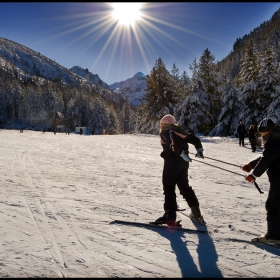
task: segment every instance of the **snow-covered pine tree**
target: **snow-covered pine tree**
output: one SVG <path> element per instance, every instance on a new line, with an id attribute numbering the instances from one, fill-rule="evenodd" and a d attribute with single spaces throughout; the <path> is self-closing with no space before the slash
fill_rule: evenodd
<path id="1" fill-rule="evenodd" d="M 252 39 L 249 39 L 246 46 L 244 59 L 238 76 L 238 80 L 237 84 L 239 88 L 238 89 L 238 100 L 244 104 L 244 111 L 240 114 L 240 119 L 244 121 L 245 127 L 250 127 L 248 126 L 252 124 L 257 123 L 257 117 L 261 114 L 258 110 L 257 104 L 257 100 L 259 92 L 259 85 L 260 85 L 258 76 L 260 67 L 259 64 L 259 58 L 257 50 L 255 48 L 254 43 Z"/>
<path id="2" fill-rule="evenodd" d="M 61 94 L 58 88 L 52 82 L 46 81 L 44 85 L 42 86 L 41 90 L 42 92 L 41 97 L 42 109 L 46 112 L 47 112 L 48 117 L 52 120 L 54 117 L 57 111 L 62 112 L 64 111 L 64 105 Z"/>
<path id="3" fill-rule="evenodd" d="M 120 130 L 120 125 L 119 121 L 118 116 L 113 106 L 109 106 L 107 109 L 109 116 L 109 123 L 111 124 L 110 126 L 109 133 L 112 134 L 119 134 Z"/>
<path id="4" fill-rule="evenodd" d="M 146 93 L 144 97 L 145 103 L 142 108 L 143 112 L 143 116 L 139 124 L 138 128 L 141 133 L 151 133 L 156 134 L 159 130 L 159 120 L 166 114 L 174 114 L 175 108 L 175 100 L 176 92 L 173 86 L 173 81 L 172 77 L 161 58 L 156 60 L 156 61 L 147 79 L 147 84 Z"/>
<path id="5" fill-rule="evenodd" d="M 271 98 L 272 100 L 270 104 L 267 109 L 267 117 L 271 117 L 274 121 L 278 122 L 278 126 L 279 125 L 280 117 L 280 85 L 279 83 L 275 85 L 274 86 L 274 91 L 275 92 L 271 93 Z M 278 64 L 276 80 L 280 80 L 280 64 Z"/>
<path id="6" fill-rule="evenodd" d="M 4 84 L 4 82 L 3 81 L 0 77 L 0 124 L 2 124 L 6 123 L 8 119 L 6 109 L 5 91 Z"/>
<path id="7" fill-rule="evenodd" d="M 274 101 L 278 99 L 278 95 L 274 95 L 278 90 L 278 86 L 280 82 L 279 77 L 277 71 L 277 63 L 275 57 L 275 53 L 274 55 L 273 51 L 268 41 L 263 55 L 261 55 L 260 63 L 259 78 L 260 84 L 258 90 L 258 96 L 256 101 L 258 108 L 259 115 L 255 117 L 259 123 L 264 117 L 269 117 L 275 113 L 270 111 L 270 116 L 268 113 L 268 109 L 271 104 L 275 104 Z M 275 109 L 280 108 L 276 106 Z"/>
<path id="8" fill-rule="evenodd" d="M 187 96 L 183 102 L 178 107 L 175 115 L 179 117 L 177 117 L 179 125 L 184 127 L 187 131 L 192 133 L 203 132 L 208 130 L 211 122 L 210 115 L 209 117 L 208 113 L 210 109 L 210 105 L 209 100 L 207 94 L 202 85 L 201 80 L 198 74 L 198 69 L 199 67 L 195 58 L 191 66 L 190 64 L 190 69 L 192 73 L 191 83 L 187 90 L 186 94 Z"/>
<path id="9" fill-rule="evenodd" d="M 191 82 L 189 77 L 186 71 L 184 70 L 181 76 L 180 76 L 178 88 L 176 103 L 177 105 L 176 107 L 182 104 L 183 100 L 187 97 L 188 87 L 189 87 Z M 176 112 L 175 113 L 176 115 Z"/>
<path id="10" fill-rule="evenodd" d="M 210 129 L 214 127 L 218 122 L 218 118 L 221 111 L 221 95 L 218 90 L 217 79 L 217 74 L 215 68 L 215 56 L 211 54 L 210 50 L 207 48 L 203 53 L 201 57 L 200 57 L 198 69 L 198 74 L 197 74 L 203 89 L 207 94 L 210 105 L 208 114 L 210 117 L 211 122 L 210 123 Z"/>
<path id="11" fill-rule="evenodd" d="M 123 127 L 122 131 L 124 134 L 129 132 L 130 131 L 131 115 L 131 105 L 129 101 L 127 96 L 126 95 L 125 101 L 122 108 L 121 113 L 121 122 Z"/>
<path id="12" fill-rule="evenodd" d="M 109 114 L 104 103 L 98 98 L 96 98 L 90 105 L 91 108 L 90 113 L 88 112 L 86 121 L 87 125 L 91 132 L 95 134 L 102 134 L 103 130 L 103 129 L 108 130 L 111 128 L 111 124 Z"/>
<path id="13" fill-rule="evenodd" d="M 243 108 L 243 104 L 238 101 L 237 90 L 234 85 L 231 79 L 229 74 L 221 74 L 220 77 L 221 77 L 219 89 L 222 97 L 222 107 L 221 105 L 222 110 L 220 114 L 218 119 L 218 123 L 215 128 L 211 130 L 208 136 L 228 136 L 234 134 L 235 131 L 239 123 L 239 115 L 241 111 L 242 113 Z"/>
<path id="14" fill-rule="evenodd" d="M 74 115 L 75 113 L 78 117 L 76 121 L 77 126 L 85 126 L 87 122 L 86 121 L 86 103 L 85 101 L 82 93 L 78 92 L 77 96 L 75 97 L 74 104 Z"/>
<path id="15" fill-rule="evenodd" d="M 176 103 L 179 95 L 180 95 L 179 90 L 180 92 L 180 74 L 179 70 L 175 64 L 174 62 L 171 70 L 171 76 L 172 80 L 171 78 L 173 84 L 172 86 L 174 90 L 174 95 L 175 101 Z"/>

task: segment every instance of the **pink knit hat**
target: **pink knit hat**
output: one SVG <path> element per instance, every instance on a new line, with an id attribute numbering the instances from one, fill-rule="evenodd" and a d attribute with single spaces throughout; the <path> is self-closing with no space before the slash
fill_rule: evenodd
<path id="1" fill-rule="evenodd" d="M 172 115 L 168 114 L 163 117 L 162 118 L 160 121 L 160 125 L 165 124 L 175 124 L 176 120 L 175 119 Z"/>

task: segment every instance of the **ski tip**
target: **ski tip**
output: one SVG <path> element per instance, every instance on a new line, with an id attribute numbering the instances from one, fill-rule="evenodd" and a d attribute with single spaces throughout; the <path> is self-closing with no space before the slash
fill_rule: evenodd
<path id="1" fill-rule="evenodd" d="M 258 243 L 259 242 L 259 238 L 257 236 L 256 238 L 252 238 L 251 241 L 252 242 Z"/>
<path id="2" fill-rule="evenodd" d="M 161 224 L 154 222 L 149 222 L 149 224 L 154 225 L 162 226 L 160 225 L 164 226 L 177 227 L 182 227 L 181 220 L 180 220 L 178 221 L 177 221 L 172 224 Z"/>

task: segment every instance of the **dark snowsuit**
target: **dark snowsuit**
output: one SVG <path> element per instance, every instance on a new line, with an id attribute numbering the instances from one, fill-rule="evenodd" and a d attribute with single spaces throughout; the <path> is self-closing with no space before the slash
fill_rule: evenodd
<path id="1" fill-rule="evenodd" d="M 239 139 L 239 146 L 242 146 L 240 145 L 244 146 L 244 139 L 246 135 L 246 131 L 245 126 L 244 124 L 239 124 L 238 128 L 237 126 L 237 131 Z"/>
<path id="2" fill-rule="evenodd" d="M 189 162 L 185 161 L 182 157 L 171 150 L 169 146 L 171 143 L 170 134 L 170 130 L 176 131 L 182 134 L 187 135 L 186 138 L 182 138 L 173 132 L 171 132 L 174 143 L 175 148 L 183 149 L 188 156 L 188 143 L 193 144 L 196 149 L 203 147 L 199 138 L 192 134 L 187 134 L 179 127 L 175 125 L 165 125 L 161 130 L 160 135 L 163 142 L 162 143 L 163 150 L 161 156 L 164 160 L 164 164 L 162 176 L 163 189 L 165 198 L 164 206 L 164 210 L 176 211 L 177 207 L 175 187 L 178 186 L 180 193 L 184 198 L 189 206 L 190 207 L 199 206 L 199 203 L 194 191 L 190 185 L 189 187 L 188 174 Z"/>
<path id="3" fill-rule="evenodd" d="M 253 152 L 257 151 L 256 150 L 256 134 L 257 132 L 255 128 L 250 128 L 248 131 L 248 136 L 251 146 Z"/>
<path id="4" fill-rule="evenodd" d="M 257 158 L 257 159 L 250 162 L 251 167 L 254 168 L 253 173 L 256 177 L 260 177 L 266 170 L 269 180 L 270 184 L 270 188 L 268 193 L 268 197 L 265 205 L 267 213 L 267 238 L 280 240 L 280 131 L 274 131 L 263 137 L 265 141 L 263 153 L 262 157 Z"/>

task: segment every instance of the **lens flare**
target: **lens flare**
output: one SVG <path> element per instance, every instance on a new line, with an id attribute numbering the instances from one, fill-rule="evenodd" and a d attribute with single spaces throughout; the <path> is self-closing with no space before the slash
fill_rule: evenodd
<path id="1" fill-rule="evenodd" d="M 119 25 L 132 26 L 136 23 L 135 22 L 141 18 L 142 14 L 140 11 L 142 4 L 143 3 L 113 3 L 111 5 L 113 9 L 112 14 L 111 14 L 113 19 L 117 20 Z"/>

